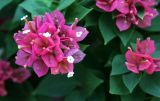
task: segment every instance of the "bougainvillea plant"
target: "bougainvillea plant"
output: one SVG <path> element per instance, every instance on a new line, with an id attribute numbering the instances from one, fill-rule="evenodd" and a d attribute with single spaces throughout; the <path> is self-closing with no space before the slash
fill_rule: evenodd
<path id="1" fill-rule="evenodd" d="M 160 0 L 0 0 L 0 101 L 160 101 L 160 12 Z"/>

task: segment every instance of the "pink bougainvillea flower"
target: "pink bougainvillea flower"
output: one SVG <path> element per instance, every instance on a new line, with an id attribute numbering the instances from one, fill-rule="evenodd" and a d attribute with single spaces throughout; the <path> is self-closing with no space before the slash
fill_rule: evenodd
<path id="1" fill-rule="evenodd" d="M 0 61 L 0 81 L 2 81 L 6 80 L 10 78 L 13 72 L 13 70 L 9 63 L 5 61 L 1 60 Z"/>
<path id="2" fill-rule="evenodd" d="M 136 52 L 142 54 L 150 55 L 154 53 L 155 51 L 155 49 L 154 40 L 150 40 L 150 38 L 146 38 L 148 39 L 140 42 L 140 39 L 137 39 L 136 46 Z"/>
<path id="3" fill-rule="evenodd" d="M 7 94 L 7 90 L 5 88 L 5 84 L 6 80 L 11 79 L 14 81 L 12 82 L 20 83 L 24 82 L 28 77 L 29 79 L 30 74 L 29 71 L 23 68 L 13 69 L 10 65 L 8 61 L 0 60 L 0 96 L 6 96 Z"/>
<path id="4" fill-rule="evenodd" d="M 152 63 L 148 60 L 151 58 L 142 54 L 140 54 L 133 52 L 130 48 L 126 53 L 125 55 L 126 59 L 126 65 L 128 69 L 129 70 L 135 73 L 139 73 L 141 71 L 147 70 L 151 65 Z"/>
<path id="5" fill-rule="evenodd" d="M 33 21 L 27 21 L 26 16 L 21 19 L 25 21 L 25 25 L 23 29 L 14 35 L 14 38 L 19 48 L 19 50 L 16 57 L 16 64 L 26 67 L 28 66 L 31 67 L 33 66 L 33 69 L 38 76 L 39 77 L 46 75 L 48 72 L 48 70 L 51 70 L 51 74 L 64 74 L 69 73 L 69 77 L 74 74 L 73 71 L 74 64 L 72 63 L 77 63 L 83 60 L 85 54 L 79 50 L 79 47 L 78 42 L 83 40 L 88 34 L 88 32 L 86 28 L 79 26 L 77 26 L 78 21 L 77 17 L 74 23 L 70 25 L 65 24 L 65 19 L 62 13 L 57 10 L 56 10 L 51 13 L 47 13 L 43 16 L 36 16 Z"/>
<path id="6" fill-rule="evenodd" d="M 137 39 L 136 46 L 136 50 L 137 51 L 133 52 L 130 47 L 129 49 L 126 53 L 125 55 L 126 59 L 126 65 L 128 69 L 129 70 L 133 72 L 133 73 L 137 73 L 137 74 L 143 71 L 144 71 L 148 74 L 154 74 L 152 73 L 160 71 L 160 59 L 154 58 L 153 59 L 150 55 L 154 53 L 156 49 L 155 48 L 154 41 L 152 40 L 149 39 L 151 38 L 147 38 L 147 39 L 140 42 L 140 39 Z"/>
<path id="7" fill-rule="evenodd" d="M 16 68 L 18 69 L 14 69 L 11 77 L 12 81 L 18 83 L 22 83 L 30 77 L 30 73 L 29 70 L 28 70 L 24 68 Z"/>
<path id="8" fill-rule="evenodd" d="M 155 0 L 97 0 L 96 5 L 98 7 L 107 12 L 111 12 L 116 11 L 115 15 L 116 13 L 117 15 L 115 17 L 116 21 L 116 25 L 120 31 L 123 31 L 128 29 L 132 26 L 130 25 L 135 25 L 141 28 L 144 28 L 150 26 L 153 18 L 155 18 L 158 14 L 158 12 L 152 7 L 156 4 Z"/>

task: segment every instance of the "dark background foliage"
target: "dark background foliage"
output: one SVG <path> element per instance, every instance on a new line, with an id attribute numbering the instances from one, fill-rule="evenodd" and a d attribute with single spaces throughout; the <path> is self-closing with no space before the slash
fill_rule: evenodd
<path id="1" fill-rule="evenodd" d="M 128 30 L 123 32 L 119 32 L 115 25 L 115 22 L 112 16 L 112 13 L 107 13 L 102 11 L 95 6 L 95 0 L 0 0 L 0 53 L 1 59 L 8 60 L 13 65 L 11 66 L 17 67 L 14 62 L 15 62 L 15 56 L 17 51 L 17 47 L 13 39 L 13 34 L 22 28 L 25 22 L 20 21 L 20 18 L 25 15 L 29 15 L 30 20 L 36 15 L 41 15 L 46 12 L 50 12 L 56 9 L 61 10 L 65 16 L 67 24 L 71 24 L 74 20 L 75 16 L 80 19 L 79 25 L 87 27 L 90 33 L 84 41 L 80 43 L 82 50 L 87 54 L 84 60 L 80 63 L 75 65 L 75 74 L 73 78 L 67 78 L 66 75 L 55 75 L 57 76 L 50 75 L 44 76 L 46 77 L 39 78 L 30 70 L 32 72 L 32 76 L 24 83 L 20 85 L 12 83 L 11 81 L 7 81 L 6 86 L 7 86 L 8 94 L 6 97 L 0 97 L 0 101 L 122 101 L 160 101 L 160 81 L 160 74 L 156 73 L 150 76 L 146 75 L 136 75 L 128 72 L 124 63 L 125 62 L 124 55 L 126 51 L 128 46 L 132 46 L 132 48 L 135 48 L 136 37 L 143 39 L 149 36 L 155 40 L 157 47 L 157 52 L 153 55 L 160 58 L 160 51 L 158 47 L 160 40 L 160 16 L 156 17 L 152 22 L 152 26 L 144 29 L 136 28 L 138 27 L 133 26 Z M 160 6 L 158 5 L 155 7 L 159 8 Z M 159 0 L 156 2 L 160 2 Z"/>

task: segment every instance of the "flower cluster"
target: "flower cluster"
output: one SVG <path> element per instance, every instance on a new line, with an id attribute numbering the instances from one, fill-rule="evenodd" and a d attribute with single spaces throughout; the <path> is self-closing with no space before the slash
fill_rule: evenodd
<path id="1" fill-rule="evenodd" d="M 147 74 L 151 74 L 157 71 L 160 71 L 160 59 L 152 58 L 151 55 L 152 54 L 154 53 L 156 48 L 155 49 L 154 42 L 153 40 L 150 40 L 150 38 L 147 38 L 147 39 L 141 42 L 140 43 L 140 39 L 137 39 L 136 46 L 136 50 L 134 53 L 130 47 L 129 49 L 126 53 L 125 55 L 126 59 L 126 65 L 128 69 L 128 70 L 132 71 L 132 72 L 137 74 L 141 72 L 141 71 L 145 71 Z"/>
<path id="2" fill-rule="evenodd" d="M 15 33 L 14 38 L 16 42 L 18 45 L 19 50 L 17 53 L 16 60 L 16 64 L 26 67 L 32 67 L 33 65 L 33 69 L 38 76 L 39 77 L 46 75 L 50 69 L 52 75 L 60 74 L 64 74 L 68 73 L 67 77 L 69 77 L 73 76 L 74 72 L 73 71 L 74 67 L 74 63 L 77 63 L 81 61 L 85 56 L 85 55 L 80 49 L 78 42 L 81 41 L 87 36 L 88 32 L 84 27 L 77 26 L 78 20 L 79 19 L 75 18 L 74 24 L 70 25 L 65 24 L 65 19 L 63 15 L 57 10 L 56 10 L 51 13 L 47 13 L 43 16 L 35 16 L 33 21 L 29 21 L 25 18 L 28 16 L 24 16 L 21 20 L 25 20 L 25 25 L 23 29 L 17 33 Z"/>
<path id="3" fill-rule="evenodd" d="M 158 13 L 155 8 L 154 10 L 153 7 L 156 3 L 155 0 L 97 0 L 96 5 L 100 8 L 107 12 L 111 12 L 116 10 L 117 11 L 116 14 L 117 14 L 115 18 L 116 18 L 116 24 L 120 31 L 123 31 L 129 29 L 131 26 L 133 24 L 141 28 L 144 28 L 150 26 L 151 24 L 152 19 L 156 17 L 158 14 Z"/>
<path id="4" fill-rule="evenodd" d="M 7 92 L 5 88 L 5 81 L 9 79 L 11 79 L 13 82 L 18 83 L 22 83 L 27 79 L 30 77 L 30 73 L 27 69 L 21 68 L 13 69 L 7 61 L 0 60 L 0 96 L 4 96 L 7 95 Z"/>

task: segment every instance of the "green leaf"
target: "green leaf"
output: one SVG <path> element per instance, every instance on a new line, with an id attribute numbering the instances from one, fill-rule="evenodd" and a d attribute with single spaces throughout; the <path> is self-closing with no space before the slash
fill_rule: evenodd
<path id="1" fill-rule="evenodd" d="M 87 15 L 85 21 L 85 26 L 88 26 L 86 27 L 90 26 L 94 26 L 98 25 L 98 20 L 96 20 L 100 18 L 99 17 L 100 14 L 94 11 L 93 11 Z"/>
<path id="2" fill-rule="evenodd" d="M 96 88 L 103 82 L 103 80 L 95 76 L 95 75 L 92 70 L 88 69 L 87 68 L 84 64 L 80 63 L 82 64 L 78 64 L 75 71 L 75 77 L 81 84 L 82 89 L 81 89 L 80 93 L 81 92 L 83 97 L 86 98 L 91 95 Z"/>
<path id="3" fill-rule="evenodd" d="M 116 35 L 113 28 L 115 25 L 113 25 L 113 20 L 112 20 L 110 15 L 105 14 L 101 15 L 101 17 L 99 19 L 99 28 L 103 37 L 105 46 L 108 42 L 110 42 L 114 37 L 115 39 Z"/>
<path id="4" fill-rule="evenodd" d="M 19 6 L 18 6 L 16 10 L 15 14 L 12 21 L 15 22 L 20 21 L 20 20 L 24 15 L 25 17 L 25 13 L 23 8 Z"/>
<path id="5" fill-rule="evenodd" d="M 11 0 L 0 0 L 0 10 L 7 5 L 13 1 Z"/>
<path id="6" fill-rule="evenodd" d="M 128 95 L 122 95 L 121 97 L 121 101 L 144 101 L 145 99 L 145 94 L 146 93 L 142 92 L 139 88 L 137 89 L 132 93 Z"/>
<path id="7" fill-rule="evenodd" d="M 155 73 L 151 75 L 145 75 L 143 79 L 141 80 L 140 85 L 141 89 L 145 92 L 151 95 L 158 97 L 160 97 L 160 73 Z"/>
<path id="8" fill-rule="evenodd" d="M 124 46 L 128 45 L 127 44 L 130 40 L 134 34 L 135 28 L 133 27 L 129 29 L 130 30 L 120 32 L 117 28 L 117 31 L 115 28 L 115 32 L 121 40 Z"/>
<path id="9" fill-rule="evenodd" d="M 17 46 L 14 40 L 13 39 L 13 38 L 12 34 L 8 34 L 6 37 L 5 42 L 6 43 L 5 50 L 6 54 L 5 57 L 8 58 L 15 54 L 17 51 Z"/>
<path id="10" fill-rule="evenodd" d="M 103 86 L 99 86 L 101 87 L 98 87 L 95 91 L 87 100 L 88 101 L 105 101 L 105 96 L 106 94 L 104 89 Z"/>
<path id="11" fill-rule="evenodd" d="M 71 5 L 71 4 L 75 2 L 75 0 L 61 0 L 58 7 L 57 8 L 57 9 L 62 10 L 66 8 Z"/>
<path id="12" fill-rule="evenodd" d="M 64 75 L 60 75 L 52 76 L 54 75 L 49 75 L 43 79 L 40 83 L 36 90 L 35 90 L 34 94 L 39 95 L 47 96 L 52 97 L 63 96 L 69 94 L 78 84 L 79 83 L 72 78 L 68 78 Z"/>
<path id="13" fill-rule="evenodd" d="M 154 97 L 154 99 L 153 97 L 151 101 L 160 101 L 160 98 L 156 97 Z"/>
<path id="14" fill-rule="evenodd" d="M 152 22 L 151 26 L 144 29 L 144 30 L 154 32 L 160 32 L 160 27 L 159 29 L 160 23 L 160 16 L 158 16 L 152 20 Z"/>
<path id="15" fill-rule="evenodd" d="M 86 98 L 82 95 L 82 93 L 76 90 L 74 90 L 74 91 L 70 93 L 70 94 L 66 96 L 64 101 L 85 101 Z"/>
<path id="16" fill-rule="evenodd" d="M 145 14 L 144 9 L 145 8 L 139 8 L 138 11 L 137 15 L 139 18 L 143 20 L 144 16 L 144 12 Z"/>
<path id="17" fill-rule="evenodd" d="M 140 81 L 142 76 L 141 74 L 139 75 L 131 73 L 127 74 L 125 74 L 121 77 L 123 77 L 123 81 L 125 85 L 128 89 L 130 92 L 131 93 L 132 93 L 134 89 Z"/>
<path id="18" fill-rule="evenodd" d="M 23 2 L 20 4 L 20 6 L 30 13 L 31 13 L 32 17 L 34 17 L 36 15 L 41 15 L 45 13 L 46 12 L 50 11 L 46 4 L 42 1 L 32 0 L 27 0 Z"/>
<path id="19" fill-rule="evenodd" d="M 112 62 L 112 66 L 111 75 L 117 75 L 129 72 L 127 69 L 126 65 L 125 64 L 125 57 L 122 55 L 119 55 L 115 56 Z"/>
<path id="20" fill-rule="evenodd" d="M 122 77 L 120 76 L 110 76 L 110 88 L 109 92 L 112 94 L 123 95 L 129 94 L 129 92 L 127 88 L 125 86 L 122 80 Z"/>
<path id="21" fill-rule="evenodd" d="M 84 7 L 80 5 L 74 5 L 70 7 L 67 9 L 65 16 L 68 24 L 69 22 L 69 24 L 73 23 L 75 18 L 78 18 L 79 20 L 79 21 L 83 19 L 88 13 L 92 11 L 92 9 L 89 9 Z"/>
<path id="22" fill-rule="evenodd" d="M 79 44 L 81 51 L 85 51 L 90 45 Z"/>

